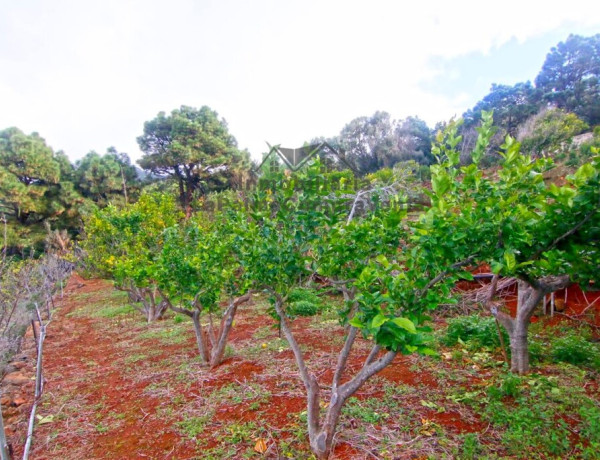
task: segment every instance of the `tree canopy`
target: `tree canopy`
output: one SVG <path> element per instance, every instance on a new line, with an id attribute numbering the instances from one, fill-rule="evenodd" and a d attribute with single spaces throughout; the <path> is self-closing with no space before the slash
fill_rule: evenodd
<path id="1" fill-rule="evenodd" d="M 119 153 L 114 147 L 110 147 L 104 155 L 100 155 L 93 151 L 90 152 L 80 160 L 76 162 L 76 168 L 75 172 L 76 180 L 79 189 L 84 196 L 93 200 L 98 203 L 105 204 L 112 198 L 119 196 L 124 197 L 135 189 L 139 185 L 139 181 L 136 170 L 130 163 L 128 155 L 124 153 Z"/>
<path id="2" fill-rule="evenodd" d="M 238 150 L 236 140 L 229 132 L 227 124 L 224 119 L 219 119 L 217 112 L 206 106 L 197 109 L 183 105 L 181 108 L 173 110 L 169 116 L 161 112 L 152 120 L 144 123 L 144 134 L 137 139 L 144 156 L 138 161 L 141 167 L 158 176 L 169 176 L 178 183 L 180 204 L 189 215 L 191 203 L 195 193 L 203 194 L 213 190 L 222 190 L 231 186 L 249 165 L 249 153 Z"/>
<path id="3" fill-rule="evenodd" d="M 369 117 L 365 116 L 356 118 L 344 126 L 337 138 L 328 141 L 333 145 L 339 145 L 346 155 L 346 160 L 361 174 L 369 174 L 383 168 L 390 168 L 400 161 L 414 160 L 423 164 L 431 164 L 431 131 L 423 120 L 416 117 L 408 117 L 402 120 L 393 120 L 387 112 L 378 111 Z"/>
<path id="4" fill-rule="evenodd" d="M 29 224 L 38 222 L 50 216 L 58 216 L 63 213 L 72 202 L 72 187 L 60 183 L 61 173 L 62 157 L 57 156 L 38 133 L 27 135 L 17 128 L 8 128 L 0 132 L 0 204 L 4 213 L 12 216 L 22 224 Z"/>
<path id="5" fill-rule="evenodd" d="M 539 92 L 529 81 L 524 83 L 518 83 L 512 86 L 493 83 L 489 93 L 471 109 L 464 114 L 465 126 L 469 127 L 479 123 L 483 111 L 493 111 L 494 121 L 495 126 L 503 129 L 504 133 L 515 137 L 519 126 L 521 124 L 531 116 L 538 112 L 540 104 Z"/>
<path id="6" fill-rule="evenodd" d="M 577 35 L 570 35 L 567 39 L 551 49 L 547 56 L 542 68 L 535 81 L 537 88 L 542 92 L 544 100 L 579 116 L 585 121 L 591 124 L 600 123 L 600 33 L 590 37 L 584 37 Z"/>

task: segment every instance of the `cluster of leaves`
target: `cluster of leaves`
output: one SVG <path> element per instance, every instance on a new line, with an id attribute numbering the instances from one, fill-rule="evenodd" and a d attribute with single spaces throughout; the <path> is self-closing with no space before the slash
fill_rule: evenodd
<path id="1" fill-rule="evenodd" d="M 189 308 L 195 303 L 206 313 L 218 311 L 223 296 L 230 298 L 247 291 L 250 281 L 243 275 L 241 267 L 235 257 L 234 248 L 240 243 L 234 229 L 242 216 L 230 209 L 226 214 L 209 215 L 204 213 L 198 213 L 188 220 L 165 230 L 163 243 L 153 274 L 161 290 L 173 303 L 177 303 L 185 308 Z"/>
<path id="2" fill-rule="evenodd" d="M 384 168 L 393 168 L 398 162 L 413 161 L 423 165 L 428 165 L 434 160 L 431 154 L 432 138 L 432 131 L 425 122 L 417 117 L 408 117 L 402 120 L 393 120 L 387 112 L 377 111 L 373 115 L 359 117 L 346 124 L 338 136 L 326 139 L 322 138 L 313 139 L 310 144 L 326 140 L 331 145 L 345 154 L 345 161 L 349 164 L 361 175 L 373 173 Z"/>
<path id="3" fill-rule="evenodd" d="M 551 356 L 556 361 L 565 362 L 578 365 L 580 364 L 587 365 L 600 370 L 600 349 L 597 344 L 592 343 L 588 338 L 575 331 L 570 331 L 569 333 L 553 341 L 551 348 Z"/>
<path id="4" fill-rule="evenodd" d="M 91 152 L 75 164 L 71 164 L 63 152 L 54 152 L 37 133 L 27 135 L 15 127 L 0 131 L 0 212 L 8 218 L 8 246 L 10 251 L 25 253 L 28 248 L 43 249 L 43 241 L 46 234 L 42 225 L 51 223 L 61 229 L 67 229 L 72 233 L 79 231 L 81 216 L 86 214 L 97 205 L 103 206 L 111 201 L 122 202 L 127 194 L 133 199 L 139 190 L 140 182 L 134 167 L 130 165 L 127 155 L 110 148 L 104 157 Z"/>
<path id="5" fill-rule="evenodd" d="M 563 362 L 595 369 L 600 371 L 600 345 L 592 340 L 593 336 L 588 327 L 581 327 L 577 328 L 572 325 L 565 327 L 555 327 L 545 328 L 536 324 L 532 332 L 533 338 L 531 345 L 531 350 L 532 356 L 535 360 L 559 363 Z"/>
<path id="6" fill-rule="evenodd" d="M 521 142 L 524 150 L 533 154 L 552 153 L 554 154 L 561 149 L 566 142 L 574 136 L 589 128 L 588 125 L 574 114 L 556 108 L 543 111 L 531 118 L 521 126 L 518 134 L 518 138 Z"/>
<path id="7" fill-rule="evenodd" d="M 144 133 L 138 140 L 145 154 L 139 164 L 151 174 L 142 179 L 126 154 L 110 147 L 104 155 L 92 151 L 72 165 L 63 152 L 54 152 L 37 133 L 27 135 L 15 127 L 0 131 L 0 213 L 7 215 L 10 221 L 9 246 L 12 251 L 24 253 L 27 247 L 35 246 L 40 249 L 45 235 L 41 222 L 50 222 L 61 229 L 68 229 L 72 236 L 80 232 L 81 219 L 91 213 L 94 208 L 110 204 L 118 206 L 137 200 L 143 187 L 167 190 L 172 182 L 159 180 L 170 176 L 181 190 L 169 192 L 179 194 L 180 203 L 189 213 L 192 199 L 213 190 L 223 190 L 248 178 L 248 153 L 237 149 L 235 138 L 229 133 L 226 123 L 207 107 L 196 109 L 184 106 L 168 116 L 161 112 L 156 118 L 145 124 Z"/>
<path id="8" fill-rule="evenodd" d="M 139 147 L 145 153 L 140 162 L 141 167 L 160 177 L 172 177 L 179 187 L 179 202 L 189 215 L 193 197 L 212 191 L 225 190 L 233 182 L 241 180 L 248 168 L 249 160 L 248 151 L 239 151 L 235 138 L 229 132 L 227 124 L 215 111 L 206 106 L 196 109 L 185 105 L 178 109 L 172 111 L 170 115 L 160 112 L 156 118 L 145 123 L 143 136 L 138 137 Z"/>

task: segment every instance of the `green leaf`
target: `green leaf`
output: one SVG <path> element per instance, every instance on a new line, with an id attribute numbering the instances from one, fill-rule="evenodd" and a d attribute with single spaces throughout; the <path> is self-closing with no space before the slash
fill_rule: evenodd
<path id="1" fill-rule="evenodd" d="M 594 175 L 595 171 L 593 167 L 590 163 L 586 163 L 579 168 L 574 175 L 575 179 L 578 184 L 582 184 Z"/>
<path id="2" fill-rule="evenodd" d="M 407 318 L 394 318 L 394 319 L 390 321 L 392 322 L 399 327 L 406 330 L 411 333 L 416 335 L 417 331 L 416 328 L 413 322 Z"/>
<path id="3" fill-rule="evenodd" d="M 467 271 L 464 271 L 459 274 L 459 277 L 465 280 L 473 281 L 474 279 L 474 277 L 472 273 Z"/>
<path id="4" fill-rule="evenodd" d="M 507 270 L 511 272 L 515 269 L 517 264 L 516 261 L 515 254 L 512 252 L 508 251 L 504 253 L 504 258 L 506 265 Z"/>
<path id="5" fill-rule="evenodd" d="M 38 414 L 37 416 L 39 425 L 51 423 L 54 421 L 54 415 L 52 415 L 42 416 Z"/>
<path id="6" fill-rule="evenodd" d="M 378 314 L 373 318 L 372 323 L 372 327 L 374 328 L 378 328 L 388 321 L 388 318 L 381 314 Z"/>
<path id="7" fill-rule="evenodd" d="M 435 350 L 427 347 L 423 347 L 425 348 L 419 348 L 418 353 L 423 355 L 430 356 L 437 356 L 438 354 Z"/>
<path id="8" fill-rule="evenodd" d="M 386 255 L 381 254 L 376 257 L 376 261 L 382 265 L 383 267 L 388 268 L 389 264 L 389 262 L 385 256 Z"/>
<path id="9" fill-rule="evenodd" d="M 451 183 L 449 177 L 445 174 L 440 174 L 432 177 L 432 188 L 436 195 L 440 197 L 449 190 Z"/>
<path id="10" fill-rule="evenodd" d="M 357 316 L 354 316 L 349 322 L 350 325 L 359 329 L 363 328 L 364 326 L 364 325 Z"/>
<path id="11" fill-rule="evenodd" d="M 496 261 L 494 261 L 491 266 L 492 273 L 496 274 L 500 274 L 504 267 L 504 265 Z"/>

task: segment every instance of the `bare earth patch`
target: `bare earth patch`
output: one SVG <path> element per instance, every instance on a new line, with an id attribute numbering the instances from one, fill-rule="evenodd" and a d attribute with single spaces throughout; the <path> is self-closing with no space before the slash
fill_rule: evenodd
<path id="1" fill-rule="evenodd" d="M 49 329 L 44 355 L 45 389 L 38 413 L 47 421 L 36 425 L 32 455 L 36 459 L 139 459 L 310 458 L 306 430 L 305 398 L 293 357 L 285 341 L 280 339 L 263 299 L 256 297 L 256 307 L 241 308 L 235 321 L 226 362 L 211 371 L 200 366 L 191 322 L 184 318 L 171 316 L 150 326 L 127 303 L 126 297 L 103 280 L 85 280 L 74 274 Z M 438 359 L 415 356 L 398 356 L 392 365 L 370 381 L 349 401 L 342 417 L 334 459 L 460 457 L 466 436 L 474 435 L 497 456 L 506 456 L 499 433 L 472 408 L 477 405 L 464 402 L 481 396 L 498 370 L 491 364 L 482 365 L 466 355 L 460 359 Z M 292 323 L 312 368 L 318 375 L 331 376 L 342 336 L 332 314 L 319 326 L 315 318 L 301 318 Z M 18 414 L 10 441 L 17 457 L 22 454 L 30 400 Z M 348 371 L 358 368 L 368 352 L 367 342 L 359 342 Z M 590 379 L 587 391 L 597 397 L 597 385 Z M 268 450 L 261 454 L 255 448 L 262 439 Z M 31 362 L 35 356 L 34 348 L 25 349 Z"/>

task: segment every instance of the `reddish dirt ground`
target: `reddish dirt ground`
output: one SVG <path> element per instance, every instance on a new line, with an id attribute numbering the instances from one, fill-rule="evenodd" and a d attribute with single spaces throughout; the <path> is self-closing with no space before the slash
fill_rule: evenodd
<path id="1" fill-rule="evenodd" d="M 235 350 L 245 347 L 256 354 L 248 356 L 236 352 L 214 371 L 199 368 L 193 333 L 185 334 L 179 343 L 158 343 L 152 339 L 136 339 L 148 326 L 137 320 L 137 312 L 126 315 L 127 321 L 77 314 L 79 310 L 97 302 L 105 302 L 113 287 L 103 280 L 84 280 L 75 274 L 70 280 L 54 320 L 50 324 L 44 352 L 45 391 L 37 412 L 43 416 L 52 415 L 52 422 L 36 425 L 32 456 L 36 459 L 186 459 L 203 458 L 202 449 L 216 448 L 224 437 L 234 443 L 236 439 L 227 424 L 253 424 L 255 437 L 249 438 L 241 434 L 239 443 L 253 444 L 257 438 L 265 439 L 269 448 L 264 458 L 286 458 L 275 447 L 283 442 L 300 443 L 292 438 L 292 432 L 305 426 L 297 419 L 306 408 L 291 351 L 275 346 L 262 351 L 259 341 L 276 345 L 276 330 L 265 328 L 273 319 L 252 317 L 241 308 L 231 335 L 231 342 Z M 398 356 L 394 363 L 378 375 L 378 380 L 413 388 L 401 401 L 412 409 L 424 427 L 432 423 L 453 435 L 486 430 L 485 425 L 473 414 L 449 410 L 442 412 L 423 405 L 423 400 L 433 396 L 446 383 L 429 370 L 416 368 L 414 356 Z M 311 318 L 301 318 L 293 324 L 300 341 L 308 347 L 306 354 L 325 385 L 330 383 L 331 370 L 341 338 L 341 332 L 311 328 Z M 565 315 L 578 316 L 592 303 L 586 314 L 593 310 L 596 323 L 600 314 L 600 292 L 583 294 L 579 289 L 569 288 Z M 334 459 L 366 459 L 370 455 L 347 438 L 338 441 Z M 21 456 L 25 435 L 29 402 L 13 426 L 14 432 L 10 439 L 16 457 Z M 206 428 L 190 434 L 182 431 L 181 424 L 197 415 L 211 402 L 217 408 L 205 422 Z M 358 401 L 382 393 L 379 384 L 369 383 L 355 395 Z M 374 426 L 374 433 L 400 429 L 393 417 Z M 358 369 L 368 350 L 363 345 L 349 362 L 349 370 Z M 480 376 L 468 374 L 464 381 L 465 388 L 479 384 Z M 222 401 L 213 402 L 215 391 L 232 392 Z M 229 452 L 222 458 L 245 458 L 242 451 Z M 397 458 L 415 458 L 398 447 Z M 269 366 L 255 356 L 268 352 Z M 135 361 L 136 354 L 151 350 L 151 355 Z M 266 329 L 265 338 L 254 338 L 260 328 Z M 33 361 L 35 351 L 29 347 L 29 359 Z M 269 396 L 262 400 L 258 391 L 267 392 Z M 353 426 L 353 420 L 345 420 L 347 426 Z"/>

